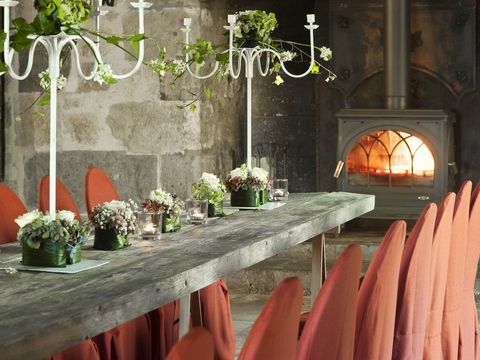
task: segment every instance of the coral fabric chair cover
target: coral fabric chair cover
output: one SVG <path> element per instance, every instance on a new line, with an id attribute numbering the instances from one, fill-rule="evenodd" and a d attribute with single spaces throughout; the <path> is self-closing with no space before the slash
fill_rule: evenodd
<path id="1" fill-rule="evenodd" d="M 152 349 L 152 359 L 159 360 L 164 360 L 170 351 L 177 342 L 179 337 L 179 319 L 180 301 L 178 300 L 148 313 L 151 327 Z"/>
<path id="2" fill-rule="evenodd" d="M 113 329 L 99 335 L 93 338 L 99 350 L 101 360 L 129 360 L 134 359 L 151 360 L 151 335 L 149 322 L 146 314 L 135 319 L 120 325 Z"/>
<path id="3" fill-rule="evenodd" d="M 424 348 L 423 358 L 433 360 L 442 359 L 441 334 L 443 310 L 448 268 L 448 263 L 450 247 L 452 222 L 456 195 L 450 192 L 443 200 L 438 210 L 432 247 L 431 268 L 432 279 L 429 314 L 427 323 L 426 336 Z"/>
<path id="4" fill-rule="evenodd" d="M 465 266 L 468 238 L 469 215 L 472 186 L 471 181 L 467 181 L 462 186 L 457 195 L 454 212 L 452 226 L 452 238 L 450 244 L 450 250 L 446 290 L 442 323 L 442 353 L 444 359 L 458 359 L 458 357 L 461 310 L 463 305 Z"/>
<path id="5" fill-rule="evenodd" d="M 360 245 L 350 245 L 341 255 L 330 272 L 316 299 L 303 330 L 298 346 L 297 360 L 322 359 L 350 360 L 353 358 L 355 334 L 355 321 L 358 290 L 358 279 L 360 275 L 362 257 Z"/>
<path id="6" fill-rule="evenodd" d="M 88 339 L 81 343 L 57 354 L 48 359 L 55 360 L 100 360 L 100 356 L 96 345 L 92 340 Z"/>
<path id="7" fill-rule="evenodd" d="M 70 211 L 74 213 L 77 220 L 81 219 L 79 211 L 69 191 L 62 181 L 57 178 L 56 181 L 56 210 L 66 210 Z M 39 188 L 39 211 L 45 212 L 49 210 L 49 176 L 44 176 L 41 180 Z"/>
<path id="8" fill-rule="evenodd" d="M 252 327 L 247 337 L 238 359 L 241 360 L 267 360 L 271 359 L 280 360 L 291 360 L 295 358 L 297 343 L 297 339 L 299 320 L 303 297 L 303 287 L 300 281 L 297 277 L 288 278 L 281 282 L 273 292 L 264 308 Z"/>
<path id="9" fill-rule="evenodd" d="M 213 338 L 207 329 L 200 328 L 194 328 L 188 332 L 172 349 L 167 358 L 169 360 L 214 360 L 214 345 Z"/>
<path id="10" fill-rule="evenodd" d="M 215 359 L 220 360 L 234 359 L 235 353 L 235 334 L 231 315 L 229 291 L 226 284 L 222 279 L 214 283 L 199 291 L 200 300 L 201 316 L 202 326 L 209 330 L 214 340 L 215 348 Z"/>
<path id="11" fill-rule="evenodd" d="M 432 203 L 428 205 L 421 214 L 407 240 L 402 257 L 398 283 L 397 306 L 392 360 L 408 359 L 421 359 L 423 355 L 428 314 L 430 305 L 431 271 L 431 255 L 434 230 L 437 213 L 437 205 Z"/>
<path id="12" fill-rule="evenodd" d="M 87 211 L 89 218 L 93 212 L 93 208 L 97 205 L 114 200 L 121 200 L 117 192 L 115 187 L 109 178 L 101 169 L 95 167 L 91 167 L 88 171 L 85 178 L 85 191 Z"/>
<path id="13" fill-rule="evenodd" d="M 479 346 L 479 341 L 477 312 L 474 293 L 474 287 L 480 253 L 480 182 L 475 188 L 472 195 L 470 210 L 467 251 L 463 300 L 461 315 L 459 353 L 461 359 L 480 359 Z"/>
<path id="14" fill-rule="evenodd" d="M 354 359 L 363 360 L 367 359 L 376 360 L 390 359 L 392 355 L 393 341 L 398 285 L 398 281 L 401 259 L 405 241 L 406 225 L 405 221 L 397 221 L 391 225 L 370 264 L 359 291 L 356 319 L 355 348 Z"/>
<path id="15" fill-rule="evenodd" d="M 26 208 L 22 201 L 18 197 L 13 190 L 4 184 L 0 184 L 0 244 L 3 244 L 13 242 L 17 240 L 17 235 L 19 227 L 14 220 L 19 216 L 27 212 Z"/>

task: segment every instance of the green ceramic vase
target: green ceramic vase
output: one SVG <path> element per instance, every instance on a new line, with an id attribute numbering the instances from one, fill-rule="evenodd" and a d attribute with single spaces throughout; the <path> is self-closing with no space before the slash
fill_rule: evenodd
<path id="1" fill-rule="evenodd" d="M 269 201 L 269 190 L 267 189 L 260 191 L 260 204 L 263 205 L 268 203 Z"/>
<path id="2" fill-rule="evenodd" d="M 223 208 L 223 201 L 219 202 L 214 204 L 210 203 L 208 205 L 208 217 L 220 217 L 224 215 Z"/>
<path id="3" fill-rule="evenodd" d="M 81 262 L 81 246 L 70 247 L 67 245 L 66 253 L 67 257 L 67 264 L 70 265 L 72 265 Z"/>

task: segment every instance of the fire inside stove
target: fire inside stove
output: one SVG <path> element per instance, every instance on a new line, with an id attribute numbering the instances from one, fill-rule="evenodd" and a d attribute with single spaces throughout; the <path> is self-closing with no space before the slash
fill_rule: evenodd
<path id="1" fill-rule="evenodd" d="M 347 159 L 348 180 L 350 185 L 369 186 L 406 186 L 434 187 L 435 162 L 431 151 L 425 142 L 418 137 L 408 133 L 394 130 L 381 130 L 361 137 L 353 147 Z"/>

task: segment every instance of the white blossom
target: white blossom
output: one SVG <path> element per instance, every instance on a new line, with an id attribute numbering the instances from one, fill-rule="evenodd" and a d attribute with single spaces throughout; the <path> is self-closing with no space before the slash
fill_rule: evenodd
<path id="1" fill-rule="evenodd" d="M 113 78 L 113 71 L 110 65 L 101 63 L 102 64 L 98 64 L 97 70 L 94 73 L 94 75 L 93 80 L 101 85 L 105 83 L 109 83 Z"/>
<path id="2" fill-rule="evenodd" d="M 263 183 L 268 183 L 268 179 L 269 175 L 267 171 L 262 168 L 254 167 L 252 170 L 252 177 L 253 177 Z"/>
<path id="3" fill-rule="evenodd" d="M 321 57 L 324 61 L 328 61 L 332 59 L 332 51 L 331 49 L 324 46 L 320 48 L 320 59 Z"/>
<path id="4" fill-rule="evenodd" d="M 15 218 L 15 223 L 21 228 L 22 228 L 40 218 L 41 218 L 42 214 L 39 210 L 34 210 L 32 211 L 27 213 L 20 216 L 16 219 Z"/>
<path id="5" fill-rule="evenodd" d="M 74 220 L 75 216 L 75 215 L 73 212 L 65 210 L 62 210 L 57 212 L 57 218 L 58 220 L 62 220 L 67 222 L 71 222 Z"/>
<path id="6" fill-rule="evenodd" d="M 296 55 L 296 53 L 289 51 L 284 51 L 280 53 L 280 60 L 284 62 L 292 61 Z"/>
<path id="7" fill-rule="evenodd" d="M 176 76 L 180 76 L 185 72 L 187 64 L 186 63 L 184 60 L 175 59 L 172 63 L 172 73 Z"/>
<path id="8" fill-rule="evenodd" d="M 243 167 L 237 168 L 231 171 L 230 176 L 232 179 L 238 177 L 242 179 L 242 180 L 246 180 L 248 177 L 248 170 L 246 167 L 242 166 Z"/>
<path id="9" fill-rule="evenodd" d="M 201 181 L 204 183 L 208 185 L 214 189 L 218 189 L 220 187 L 221 183 L 220 179 L 214 174 L 213 174 L 205 172 L 202 174 Z"/>
<path id="10" fill-rule="evenodd" d="M 45 70 L 38 75 L 40 79 L 40 87 L 45 91 L 50 91 L 51 83 L 51 79 L 50 74 L 48 69 Z M 57 90 L 59 91 L 66 87 L 67 83 L 67 78 L 61 74 L 60 74 L 57 79 Z"/>

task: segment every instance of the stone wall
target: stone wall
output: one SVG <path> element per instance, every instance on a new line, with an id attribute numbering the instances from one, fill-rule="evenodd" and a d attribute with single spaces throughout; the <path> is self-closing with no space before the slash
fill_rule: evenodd
<path id="1" fill-rule="evenodd" d="M 59 94 L 58 115 L 58 175 L 72 192 L 80 210 L 85 213 L 84 196 L 84 176 L 88 168 L 93 165 L 103 168 L 115 183 L 122 198 L 142 199 L 149 190 L 161 186 L 184 197 L 188 195 L 192 184 L 203 171 L 211 171 L 223 176 L 242 159 L 241 146 L 243 123 L 242 81 L 225 81 L 213 86 L 212 100 L 199 102 L 195 112 L 177 107 L 192 99 L 190 92 L 199 92 L 201 82 L 188 77 L 177 82 L 175 87 L 170 87 L 171 79 L 160 77 L 143 67 L 135 76 L 108 87 L 91 82 L 82 81 L 71 64 L 66 63 L 62 72 L 69 77 L 68 86 Z M 37 189 L 41 176 L 48 174 L 48 111 L 44 118 L 32 117 L 31 112 L 21 113 L 39 94 L 38 73 L 46 68 L 45 55 L 39 54 L 32 75 L 24 82 L 8 80 L 7 88 L 6 147 L 6 182 L 13 187 L 32 209 L 37 203 Z M 169 56 L 182 56 L 183 34 L 180 30 L 185 16 L 193 18 L 193 38 L 202 37 L 219 42 L 228 11 L 226 0 L 207 1 L 197 0 L 157 0 L 146 15 L 146 34 L 167 48 Z M 117 0 L 107 16 L 102 19 L 104 29 L 115 33 L 134 33 L 137 28 L 137 12 L 130 8 L 129 1 Z M 105 62 L 111 63 L 116 72 L 128 72 L 133 62 L 122 52 L 104 46 Z M 17 13 L 29 19 L 34 15 L 29 1 L 17 8 Z M 146 59 L 156 58 L 157 45 L 152 41 L 147 41 Z M 83 54 L 85 72 L 92 62 L 92 57 L 85 48 Z M 25 58 L 20 58 L 20 65 L 25 64 Z"/>

